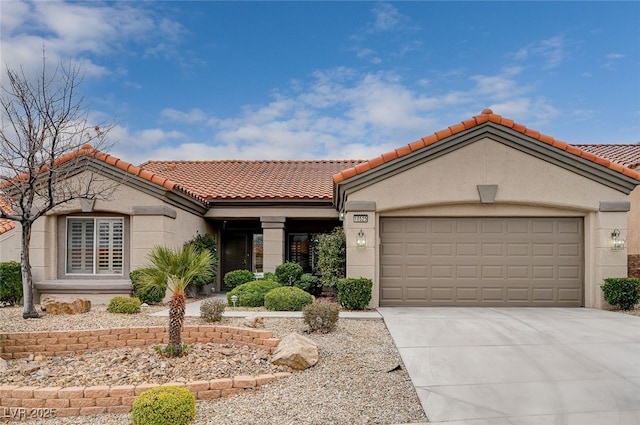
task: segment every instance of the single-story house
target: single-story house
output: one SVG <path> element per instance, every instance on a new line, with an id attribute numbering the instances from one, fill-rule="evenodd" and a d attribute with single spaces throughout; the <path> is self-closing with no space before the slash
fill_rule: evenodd
<path id="1" fill-rule="evenodd" d="M 214 290 L 224 290 L 221 277 L 230 270 L 245 268 L 257 273 L 268 272 L 285 261 L 296 261 L 309 271 L 314 257 L 309 247 L 313 235 L 343 226 L 347 242 L 347 276 L 372 278 L 374 284 L 372 306 L 567 306 L 606 307 L 600 288 L 605 277 L 627 276 L 627 254 L 640 255 L 640 236 L 635 188 L 640 182 L 640 173 L 601 154 L 567 144 L 486 110 L 477 116 L 375 158 L 367 160 L 258 161 L 152 161 L 136 166 L 109 155 L 86 155 L 87 171 L 121 183 L 109 201 L 79 202 L 59 207 L 34 223 L 32 234 L 31 257 L 35 286 L 39 293 L 91 293 L 105 298 L 130 289 L 129 272 L 145 265 L 147 254 L 154 245 L 179 246 L 199 234 L 214 234 L 219 245 L 220 268 Z M 20 259 L 19 231 L 12 222 L 0 222 L 0 261 Z M 613 236 L 628 240 L 627 249 L 612 242 Z"/>

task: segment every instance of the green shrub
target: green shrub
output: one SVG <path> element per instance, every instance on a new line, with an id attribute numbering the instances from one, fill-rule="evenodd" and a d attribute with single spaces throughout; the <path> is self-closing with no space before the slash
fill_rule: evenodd
<path id="1" fill-rule="evenodd" d="M 226 273 L 223 279 L 224 283 L 227 288 L 232 289 L 237 287 L 241 285 L 255 280 L 255 276 L 251 271 L 247 270 L 234 270 Z"/>
<path id="2" fill-rule="evenodd" d="M 20 263 L 13 261 L 0 263 L 0 303 L 5 303 L 11 305 L 15 305 L 22 299 L 23 291 L 21 269 Z"/>
<path id="3" fill-rule="evenodd" d="M 339 318 L 339 314 L 340 308 L 338 304 L 332 302 L 318 301 L 308 305 L 303 310 L 303 318 L 312 333 L 316 331 L 323 333 L 327 333 L 332 331 L 336 328 Z"/>
<path id="4" fill-rule="evenodd" d="M 273 289 L 281 286 L 279 283 L 268 280 L 255 280 L 257 281 L 248 282 L 238 286 L 231 291 L 227 293 L 227 299 L 229 304 L 232 304 L 231 297 L 235 295 L 239 298 L 236 303 L 237 306 L 252 307 L 257 307 L 264 306 L 264 296 Z"/>
<path id="5" fill-rule="evenodd" d="M 371 300 L 372 290 L 372 283 L 371 279 L 363 278 L 347 278 L 343 279 L 339 279 L 337 284 L 338 292 L 338 301 L 342 307 L 351 310 L 362 310 L 366 308 Z"/>
<path id="6" fill-rule="evenodd" d="M 269 280 L 277 282 L 278 280 L 274 272 L 265 272 L 263 278 L 265 280 Z"/>
<path id="7" fill-rule="evenodd" d="M 210 299 L 202 302 L 200 308 L 201 318 L 209 322 L 216 322 L 221 320 L 227 304 L 223 300 L 217 299 Z"/>
<path id="8" fill-rule="evenodd" d="M 302 275 L 299 282 L 296 286 L 300 288 L 314 296 L 320 296 L 322 292 L 322 283 L 320 278 L 314 275 L 308 273 Z"/>
<path id="9" fill-rule="evenodd" d="M 132 283 L 133 291 L 133 295 L 139 299 L 142 303 L 153 304 L 158 304 L 162 302 L 166 295 L 166 285 L 163 286 L 151 285 L 144 286 L 140 284 L 140 278 L 145 269 L 137 269 L 130 272 L 129 276 Z"/>
<path id="10" fill-rule="evenodd" d="M 640 302 L 640 279 L 636 278 L 607 278 L 604 285 L 601 286 L 603 291 L 605 300 L 612 305 L 618 305 L 623 310 L 629 310 L 631 309 Z"/>
<path id="11" fill-rule="evenodd" d="M 206 250 L 210 251 L 211 257 L 211 268 L 213 272 L 209 276 L 205 277 L 199 275 L 193 278 L 192 283 L 198 288 L 199 288 L 214 281 L 217 274 L 218 265 L 217 248 L 217 241 L 212 235 L 206 234 L 198 234 L 184 245 L 192 245 L 198 254 Z"/>
<path id="12" fill-rule="evenodd" d="M 186 425 L 190 423 L 194 420 L 196 413 L 196 408 L 195 397 L 187 388 L 183 387 L 162 386 L 153 388 L 143 392 L 135 400 L 132 407 L 131 417 L 133 425 Z"/>
<path id="13" fill-rule="evenodd" d="M 138 298 L 134 297 L 122 296 L 116 296 L 111 299 L 106 310 L 111 313 L 132 314 L 139 313 L 140 311 L 141 302 Z"/>
<path id="14" fill-rule="evenodd" d="M 324 286 L 335 287 L 339 278 L 345 278 L 346 264 L 346 240 L 344 232 L 341 227 L 337 227 L 332 232 L 323 234 L 318 234 L 317 239 L 316 250 L 318 258 L 317 265 L 317 270 L 320 275 Z"/>
<path id="15" fill-rule="evenodd" d="M 273 289 L 264 296 L 264 305 L 268 310 L 283 311 L 301 311 L 307 305 L 313 303 L 314 297 L 300 288 L 284 286 Z"/>
<path id="16" fill-rule="evenodd" d="M 285 286 L 297 286 L 300 279 L 303 274 L 303 268 L 298 263 L 290 262 L 286 262 L 276 267 L 275 272 L 278 282 Z"/>

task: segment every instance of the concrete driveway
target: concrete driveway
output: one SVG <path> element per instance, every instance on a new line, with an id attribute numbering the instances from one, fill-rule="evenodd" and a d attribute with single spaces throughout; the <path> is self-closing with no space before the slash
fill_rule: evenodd
<path id="1" fill-rule="evenodd" d="M 379 308 L 404 362 L 430 423 L 457 425 L 640 425 L 640 317 L 592 309 L 534 308 Z"/>

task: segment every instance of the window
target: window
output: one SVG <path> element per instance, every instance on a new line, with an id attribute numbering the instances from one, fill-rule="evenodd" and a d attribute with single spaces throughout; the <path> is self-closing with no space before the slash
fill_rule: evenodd
<path id="1" fill-rule="evenodd" d="M 306 233 L 290 233 L 288 240 L 289 249 L 288 256 L 288 261 L 300 264 L 305 272 L 312 272 L 313 259 L 312 250 L 309 246 L 313 235 Z"/>
<path id="2" fill-rule="evenodd" d="M 122 275 L 124 258 L 124 222 L 122 218 L 67 218 L 67 229 L 66 270 L 67 274 L 108 275 Z"/>

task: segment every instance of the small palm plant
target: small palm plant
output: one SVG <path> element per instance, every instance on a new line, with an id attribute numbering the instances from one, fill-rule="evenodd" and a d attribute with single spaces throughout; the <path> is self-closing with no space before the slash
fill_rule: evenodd
<path id="1" fill-rule="evenodd" d="M 150 266 L 143 271 L 140 277 L 140 285 L 146 288 L 153 287 L 167 288 L 172 294 L 169 304 L 169 343 L 164 352 L 170 357 L 177 357 L 183 355 L 182 334 L 186 300 L 185 289 L 196 277 L 209 278 L 213 274 L 211 253 L 207 250 L 198 253 L 190 244 L 176 250 L 161 246 L 155 246 L 148 256 Z"/>

